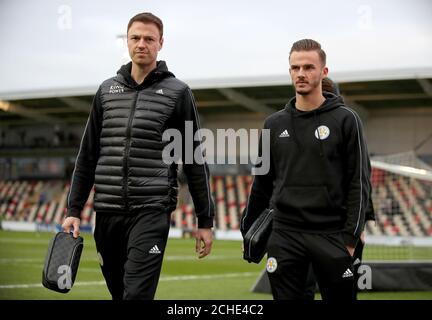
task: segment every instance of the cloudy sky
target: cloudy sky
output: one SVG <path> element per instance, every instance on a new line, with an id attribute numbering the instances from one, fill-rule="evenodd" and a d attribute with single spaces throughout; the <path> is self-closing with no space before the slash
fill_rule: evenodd
<path id="1" fill-rule="evenodd" d="M 401 69 L 406 68 L 432 68 L 432 2 L 428 0 L 328 1 L 248 0 L 219 0 L 215 1 L 195 0 L 104 1 L 50 0 L 0 0 L 0 93 L 45 89 L 97 86 L 103 80 L 114 75 L 121 64 L 126 61 L 124 44 L 118 37 L 125 34 L 128 21 L 136 13 L 150 11 L 162 18 L 165 26 L 165 44 L 159 56 L 178 77 L 185 81 L 218 78 L 274 76 L 288 75 L 288 52 L 293 42 L 302 38 L 313 38 L 320 42 L 327 53 L 330 72 Z"/>

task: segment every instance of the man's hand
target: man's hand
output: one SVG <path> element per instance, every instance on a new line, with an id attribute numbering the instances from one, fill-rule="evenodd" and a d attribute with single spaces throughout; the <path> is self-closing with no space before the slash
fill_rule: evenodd
<path id="1" fill-rule="evenodd" d="M 196 252 L 199 253 L 199 258 L 202 258 L 208 255 L 211 251 L 211 250 L 213 239 L 212 229 L 210 228 L 199 228 L 197 233 L 196 240 Z"/>
<path id="2" fill-rule="evenodd" d="M 76 238 L 79 236 L 80 232 L 80 219 L 75 217 L 67 217 L 64 221 L 62 225 L 62 228 L 64 232 L 69 233 L 71 229 L 72 226 L 74 230 L 73 233 L 73 237 Z"/>

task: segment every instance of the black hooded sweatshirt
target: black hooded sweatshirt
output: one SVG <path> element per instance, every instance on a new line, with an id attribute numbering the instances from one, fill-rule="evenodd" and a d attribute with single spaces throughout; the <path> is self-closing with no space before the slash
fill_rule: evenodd
<path id="1" fill-rule="evenodd" d="M 320 233 L 342 232 L 346 245 L 355 245 L 364 227 L 365 215 L 368 205 L 370 190 L 370 164 L 360 119 L 353 110 L 345 106 L 341 98 L 330 93 L 324 93 L 326 100 L 320 107 L 312 111 L 302 112 L 295 108 L 296 99 L 294 98 L 280 111 L 268 117 L 264 123 L 264 129 L 270 129 L 270 169 L 266 175 L 255 176 L 247 206 L 243 215 L 241 230 L 244 235 L 262 211 L 269 207 L 274 209 L 273 227 L 303 232 Z M 260 155 L 263 149 L 260 141 L 259 149 Z"/>
<path id="2" fill-rule="evenodd" d="M 121 67 L 116 76 L 103 82 L 96 93 L 89 118 L 83 135 L 72 178 L 68 201 L 68 216 L 80 217 L 82 211 L 94 183 L 95 186 L 94 207 L 98 214 L 128 214 L 145 212 L 151 210 L 169 213 L 175 209 L 177 198 L 177 165 L 164 163 L 163 158 L 163 150 L 169 142 L 162 139 L 165 129 L 175 128 L 179 130 L 183 138 L 183 168 L 188 180 L 189 189 L 193 199 L 199 227 L 208 228 L 213 226 L 214 206 L 210 191 L 208 166 L 204 163 L 185 163 L 185 143 L 188 138 L 185 132 L 185 121 L 192 123 L 193 135 L 199 128 L 199 120 L 196 105 L 190 88 L 184 83 L 176 78 L 168 69 L 164 61 L 158 61 L 155 69 L 150 72 L 141 84 L 137 84 L 131 75 L 131 63 Z M 199 147 L 200 141 L 192 141 L 194 151 Z"/>

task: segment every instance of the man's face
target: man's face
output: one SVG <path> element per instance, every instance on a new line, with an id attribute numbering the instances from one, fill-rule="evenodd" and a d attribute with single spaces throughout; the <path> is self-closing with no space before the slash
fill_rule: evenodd
<path id="1" fill-rule="evenodd" d="M 159 50 L 161 49 L 163 44 L 163 40 L 160 36 L 159 30 L 155 24 L 151 23 L 134 22 L 131 26 L 128 31 L 127 43 L 128 45 L 129 54 L 134 64 L 141 66 L 148 66 L 155 63 L 156 61 Z"/>
<path id="2" fill-rule="evenodd" d="M 319 90 L 321 93 L 321 80 L 328 75 L 328 68 L 324 66 L 317 51 L 295 51 L 291 53 L 290 60 L 290 73 L 294 87 L 297 93 L 301 95 L 307 95 L 314 91 Z"/>

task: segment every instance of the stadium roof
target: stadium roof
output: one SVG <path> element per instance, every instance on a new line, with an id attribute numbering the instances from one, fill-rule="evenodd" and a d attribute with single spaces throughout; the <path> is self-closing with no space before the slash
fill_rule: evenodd
<path id="1" fill-rule="evenodd" d="M 389 108 L 411 109 L 432 111 L 432 68 L 420 69 L 383 70 L 333 73 L 330 77 L 338 83 L 341 91 L 347 103 L 357 109 L 361 116 L 371 111 L 380 112 Z M 221 79 L 207 79 L 186 81 L 193 89 L 201 115 L 209 117 L 215 114 L 250 113 L 268 114 L 280 109 L 295 94 L 289 76 L 252 77 Z M 0 95 L 0 126 L 7 127 L 54 124 L 66 125 L 85 124 L 96 87 L 82 87 L 80 88 L 54 88 L 50 90 L 15 92 Z"/>

